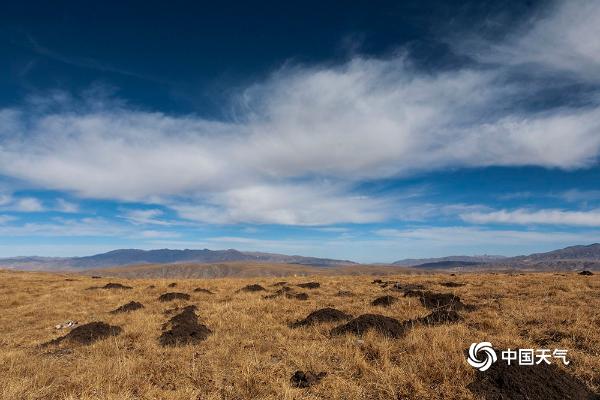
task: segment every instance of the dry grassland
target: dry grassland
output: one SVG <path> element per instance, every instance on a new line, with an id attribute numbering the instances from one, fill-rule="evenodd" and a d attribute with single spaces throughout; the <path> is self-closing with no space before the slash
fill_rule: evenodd
<path id="1" fill-rule="evenodd" d="M 391 339 L 371 331 L 360 338 L 353 335 L 331 336 L 329 331 L 340 323 L 324 323 L 292 329 L 289 324 L 320 308 L 332 307 L 354 316 L 375 312 L 401 321 L 423 317 L 430 312 L 414 297 L 404 297 L 401 292 L 372 283 L 374 276 L 330 276 L 199 280 L 102 278 L 97 280 L 87 276 L 0 271 L 0 399 L 434 399 L 477 399 L 467 386 L 476 379 L 476 371 L 466 363 L 464 353 L 472 342 L 489 341 L 499 347 L 539 348 L 546 346 L 569 349 L 570 366 L 562 367 L 594 391 L 600 391 L 600 275 L 580 276 L 574 273 L 484 274 L 414 274 L 387 276 L 382 279 L 420 285 L 436 293 L 455 293 L 465 303 L 477 307 L 472 311 L 458 311 L 464 321 L 433 326 L 416 325 L 399 338 Z M 164 310 L 196 304 L 199 321 L 213 331 L 206 340 L 194 345 L 163 347 L 158 342 L 162 325 L 169 319 Z M 65 342 L 55 345 L 40 345 L 67 333 L 70 329 L 55 329 L 55 324 L 74 319 L 80 324 L 99 320 L 122 328 L 122 333 L 87 345 Z M 308 300 L 303 301 L 283 296 L 269 299 L 263 297 L 280 289 L 271 285 L 280 280 L 287 280 L 290 285 L 317 280 L 322 287 L 315 289 L 294 288 L 296 292 L 308 293 Z M 296 370 L 328 373 L 321 381 L 307 388 L 291 387 L 290 378 Z M 141 302 L 145 307 L 128 313 L 112 314 L 108 312 L 130 301 Z M 173 291 L 190 294 L 191 300 L 157 301 L 160 294 Z M 384 294 L 399 298 L 390 307 L 371 306 L 372 300 Z M 85 290 L 91 286 L 102 286 L 110 281 L 132 286 L 132 290 L 112 289 Z M 264 286 L 268 291 L 236 292 L 243 286 L 256 283 Z M 449 281 L 464 283 L 461 287 L 445 287 L 440 284 Z M 207 288 L 215 294 L 192 292 L 196 287 Z M 348 291 L 353 295 L 337 296 L 339 291 Z M 166 287 L 174 281 L 177 287 Z"/>

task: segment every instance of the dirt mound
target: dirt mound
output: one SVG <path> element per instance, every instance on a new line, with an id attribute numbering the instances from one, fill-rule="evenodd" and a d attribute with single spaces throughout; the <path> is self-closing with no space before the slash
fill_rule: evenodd
<path id="1" fill-rule="evenodd" d="M 101 276 L 91 276 L 91 279 L 101 279 Z"/>
<path id="2" fill-rule="evenodd" d="M 271 286 L 275 287 L 279 286 L 283 286 L 287 285 L 287 282 L 285 281 L 281 281 L 277 282 L 271 285 Z"/>
<path id="3" fill-rule="evenodd" d="M 252 285 L 248 285 L 238 290 L 238 292 L 242 291 L 245 292 L 249 292 L 266 291 L 266 289 L 260 285 L 258 284 L 250 284 Z"/>
<path id="4" fill-rule="evenodd" d="M 336 296 L 341 297 L 351 297 L 355 295 L 350 291 L 339 291 L 336 295 Z"/>
<path id="5" fill-rule="evenodd" d="M 336 309 L 327 307 L 327 308 L 319 309 L 309 314 L 305 319 L 297 321 L 289 325 L 291 328 L 295 328 L 303 326 L 307 326 L 312 325 L 316 323 L 329 322 L 333 322 L 346 320 L 352 318 L 352 316 Z"/>
<path id="6" fill-rule="evenodd" d="M 203 288 L 196 288 L 192 291 L 194 292 L 199 293 L 211 294 L 215 294 L 213 292 L 207 289 Z"/>
<path id="7" fill-rule="evenodd" d="M 560 369 L 556 365 L 543 363 L 531 366 L 508 365 L 505 361 L 495 363 L 485 372 L 477 371 L 475 381 L 466 386 L 473 394 L 487 400 L 503 400 L 507 399 L 516 400 L 542 399 L 549 400 L 590 400 L 600 398 L 589 390 L 583 383 Z"/>
<path id="8" fill-rule="evenodd" d="M 387 296 L 383 296 L 379 297 L 372 301 L 371 305 L 376 306 L 390 307 L 393 303 L 397 301 L 397 298 L 392 296 L 386 295 Z"/>
<path id="9" fill-rule="evenodd" d="M 449 287 L 449 288 L 462 287 L 466 285 L 464 283 L 450 282 L 444 282 L 439 284 L 442 286 Z"/>
<path id="10" fill-rule="evenodd" d="M 129 303 L 125 304 L 110 312 L 112 314 L 122 313 L 134 311 L 145 307 L 141 304 L 141 303 L 133 301 L 129 302 Z"/>
<path id="11" fill-rule="evenodd" d="M 166 287 L 173 288 L 177 286 L 177 283 L 173 282 L 174 283 L 171 283 Z"/>
<path id="12" fill-rule="evenodd" d="M 309 282 L 305 283 L 297 284 L 296 286 L 303 288 L 310 289 L 315 289 L 320 287 L 320 283 L 316 282 Z"/>
<path id="13" fill-rule="evenodd" d="M 436 309 L 426 316 L 421 318 L 416 319 L 415 322 L 421 323 L 430 326 L 443 324 L 448 323 L 454 323 L 462 321 L 463 319 L 457 312 L 453 310 L 443 309 Z"/>
<path id="14" fill-rule="evenodd" d="M 282 287 L 282 288 L 278 290 L 272 294 L 264 296 L 263 298 L 267 299 L 271 299 L 283 296 L 290 299 L 303 300 L 307 300 L 309 296 L 305 293 L 299 293 L 295 292 L 292 288 L 288 287 Z"/>
<path id="15" fill-rule="evenodd" d="M 102 287 L 100 288 L 105 289 L 132 289 L 132 287 L 130 286 L 123 285 L 119 283 L 108 283 Z"/>
<path id="16" fill-rule="evenodd" d="M 582 271 L 578 274 L 581 275 L 586 276 L 590 276 L 594 275 L 591 271 L 585 270 L 583 271 Z"/>
<path id="17" fill-rule="evenodd" d="M 413 291 L 424 290 L 425 288 L 423 285 L 419 284 L 409 284 L 395 283 L 392 288 L 392 289 L 396 290 L 405 291 Z"/>
<path id="18" fill-rule="evenodd" d="M 190 299 L 190 295 L 186 294 L 187 293 L 173 292 L 168 292 L 159 296 L 158 300 L 162 302 L 172 301 L 177 299 L 188 300 Z"/>
<path id="19" fill-rule="evenodd" d="M 421 291 L 411 290 L 405 292 L 405 297 L 419 297 L 421 304 L 425 307 L 431 309 L 438 309 L 442 308 L 456 310 L 471 311 L 476 307 L 462 303 L 459 297 L 451 293 L 436 293 L 428 291 Z"/>
<path id="20" fill-rule="evenodd" d="M 332 329 L 331 332 L 332 335 L 341 335 L 347 333 L 352 333 L 360 336 L 370 330 L 374 330 L 385 336 L 395 338 L 400 337 L 405 334 L 406 329 L 405 324 L 393 318 L 377 314 L 363 314 L 345 324 Z"/>
<path id="21" fill-rule="evenodd" d="M 64 341 L 84 345 L 88 345 L 98 340 L 104 339 L 111 336 L 118 336 L 122 331 L 121 327 L 109 325 L 103 322 L 92 322 L 76 327 L 64 336 L 60 337 L 49 342 L 46 344 L 58 344 Z"/>
<path id="22" fill-rule="evenodd" d="M 154 285 L 150 285 L 146 288 L 149 289 L 154 289 L 157 287 Z"/>
<path id="23" fill-rule="evenodd" d="M 206 339 L 212 332 L 209 328 L 202 324 L 198 323 L 198 318 L 193 309 L 186 307 L 181 313 L 176 315 L 169 320 L 163 327 L 164 332 L 159 337 L 159 343 L 163 346 L 172 346 L 190 344 L 195 344 Z"/>
<path id="24" fill-rule="evenodd" d="M 287 296 L 285 297 L 290 298 L 298 300 L 308 300 L 309 297 L 308 294 L 304 293 L 293 293 L 291 294 L 289 293 L 285 295 Z"/>
<path id="25" fill-rule="evenodd" d="M 328 374 L 325 372 L 315 373 L 308 371 L 306 372 L 298 370 L 292 376 L 290 380 L 291 387 L 302 388 L 306 388 L 315 384 L 319 382 L 323 378 Z"/>
<path id="26" fill-rule="evenodd" d="M 187 310 L 195 311 L 197 310 L 197 306 L 195 305 L 189 305 L 182 308 L 178 307 L 176 307 L 169 309 L 165 310 L 164 313 L 165 315 L 169 315 L 174 313 L 176 312 L 189 311 Z"/>

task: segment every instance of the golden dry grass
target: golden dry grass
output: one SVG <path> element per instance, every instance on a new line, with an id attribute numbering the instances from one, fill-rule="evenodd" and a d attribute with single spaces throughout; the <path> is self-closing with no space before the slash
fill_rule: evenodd
<path id="1" fill-rule="evenodd" d="M 568 349 L 572 364 L 566 368 L 594 390 L 600 389 L 600 276 L 584 277 L 570 273 L 563 276 L 550 273 L 512 274 L 462 274 L 452 278 L 448 274 L 400 275 L 384 278 L 409 283 L 419 283 L 436 292 L 455 292 L 466 303 L 476 305 L 477 311 L 463 312 L 464 322 L 433 327 L 417 326 L 401 339 L 387 339 L 369 332 L 360 343 L 355 336 L 330 337 L 328 333 L 334 323 L 290 330 L 288 323 L 329 305 L 350 314 L 379 313 L 402 320 L 424 316 L 429 312 L 414 298 L 404 298 L 398 292 L 399 301 L 388 309 L 369 305 L 374 298 L 389 291 L 371 283 L 373 276 L 316 276 L 322 288 L 307 291 L 310 296 L 308 302 L 283 298 L 263 299 L 264 293 L 235 293 L 238 288 L 250 283 L 258 283 L 274 291 L 270 284 L 282 278 L 226 279 L 205 280 L 93 279 L 86 276 L 0 271 L 0 395 L 2 399 L 392 399 L 475 399 L 466 386 L 475 378 L 475 370 L 465 362 L 463 352 L 473 342 L 487 340 L 499 346 L 540 348 L 539 341 L 555 338 L 550 346 Z M 166 320 L 165 309 L 186 304 L 197 304 L 200 318 L 214 333 L 200 345 L 166 348 L 159 346 L 157 339 Z M 38 345 L 65 333 L 54 329 L 54 325 L 67 320 L 77 320 L 81 323 L 103 321 L 123 328 L 123 334 L 85 346 L 68 344 L 44 347 Z M 291 388 L 290 375 L 297 369 L 329 373 L 320 383 L 306 389 Z M 145 309 L 114 316 L 108 312 L 132 299 L 144 303 Z M 161 303 L 157 299 L 160 294 L 175 290 L 191 294 L 192 300 Z M 134 290 L 84 290 L 91 285 L 103 285 L 111 280 L 133 286 Z M 465 282 L 467 286 L 449 289 L 438 284 L 450 280 Z M 212 295 L 191 292 L 196 287 L 204 287 L 216 292 Z M 352 297 L 335 296 L 340 289 L 354 292 Z M 307 282 L 310 278 L 288 278 L 291 283 Z M 177 289 L 167 289 L 167 283 L 177 282 Z"/>

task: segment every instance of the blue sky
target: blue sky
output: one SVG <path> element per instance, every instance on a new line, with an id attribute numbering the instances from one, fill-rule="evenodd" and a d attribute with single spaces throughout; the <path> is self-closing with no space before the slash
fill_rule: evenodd
<path id="1" fill-rule="evenodd" d="M 388 262 L 403 258 L 466 254 L 520 254 L 600 241 L 600 3 L 590 0 L 565 1 L 473 1 L 385 2 L 376 8 L 363 1 L 340 7 L 339 2 L 315 2 L 212 5 L 150 2 L 91 6 L 73 2 L 4 4 L 0 16 L 0 255 L 85 255 L 118 248 L 231 248 L 350 259 L 366 262 Z"/>

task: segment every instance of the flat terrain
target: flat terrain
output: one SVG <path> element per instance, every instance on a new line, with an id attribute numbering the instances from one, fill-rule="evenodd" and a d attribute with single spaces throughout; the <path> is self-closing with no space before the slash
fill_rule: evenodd
<path id="1" fill-rule="evenodd" d="M 483 374 L 465 363 L 465 351 L 472 342 L 489 341 L 497 348 L 566 348 L 572 364 L 552 369 L 553 376 L 535 376 L 526 382 L 533 387 L 543 387 L 550 392 L 535 398 L 556 398 L 558 391 L 574 382 L 590 393 L 600 391 L 600 275 L 582 276 L 575 273 L 481 274 L 408 274 L 388 276 L 325 276 L 273 278 L 185 279 L 129 279 L 122 277 L 93 279 L 89 276 L 25 272 L 0 271 L 0 399 L 417 399 L 466 399 L 493 398 L 488 386 L 503 381 L 482 383 Z M 291 324 L 326 306 L 356 317 L 362 314 L 377 314 L 405 321 L 395 336 L 368 329 L 360 337 L 353 333 L 332 334 L 332 329 L 348 321 L 340 312 L 339 321 Z M 373 283 L 374 278 L 397 282 L 404 288 L 419 285 L 431 293 L 449 293 L 459 296 L 462 306 L 442 321 L 424 318 L 437 309 L 391 284 Z M 182 317 L 199 316 L 197 325 L 186 319 L 183 328 L 200 327 L 191 337 L 193 344 L 171 344 L 179 331 L 175 323 L 163 325 L 190 304 L 198 308 L 184 312 Z M 63 340 L 49 342 L 78 329 L 54 327 L 70 320 L 78 322 L 77 326 L 96 321 L 110 325 L 99 340 L 92 334 L 72 335 Z M 316 374 L 311 386 L 296 388 L 290 377 L 298 370 Z M 191 298 L 160 301 L 159 296 L 168 292 L 187 293 Z M 133 300 L 143 305 L 125 307 L 129 312 L 109 313 Z M 267 290 L 238 291 L 251 283 L 260 285 Z M 321 283 L 314 289 L 295 286 L 309 281 Z M 119 283 L 132 289 L 103 288 L 107 283 Z M 562 378 L 560 387 L 553 388 L 554 376 Z M 380 306 L 371 304 L 377 297 L 393 296 L 379 301 Z M 305 301 L 296 296 L 303 292 L 309 296 Z M 273 286 L 284 279 L 287 286 Z"/>

